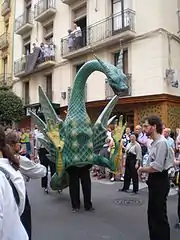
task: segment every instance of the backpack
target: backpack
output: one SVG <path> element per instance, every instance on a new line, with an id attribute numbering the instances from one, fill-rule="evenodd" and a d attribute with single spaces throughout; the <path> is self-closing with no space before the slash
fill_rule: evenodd
<path id="1" fill-rule="evenodd" d="M 0 167 L 0 171 L 3 172 L 6 177 L 6 178 L 8 181 L 12 189 L 13 193 L 17 206 L 19 206 L 20 200 L 18 192 L 15 186 L 10 177 L 10 175 L 4 168 Z"/>

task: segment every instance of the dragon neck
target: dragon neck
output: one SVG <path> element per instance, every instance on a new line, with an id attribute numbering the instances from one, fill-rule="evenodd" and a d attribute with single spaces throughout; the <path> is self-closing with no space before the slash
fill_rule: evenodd
<path id="1" fill-rule="evenodd" d="M 74 114 L 77 111 L 78 114 L 81 114 L 86 113 L 85 98 L 85 88 L 86 82 L 89 76 L 95 71 L 99 71 L 104 73 L 103 69 L 97 60 L 93 60 L 84 64 L 80 70 L 77 74 L 75 78 L 74 85 L 72 90 L 69 104 L 68 109 L 68 115 Z"/>

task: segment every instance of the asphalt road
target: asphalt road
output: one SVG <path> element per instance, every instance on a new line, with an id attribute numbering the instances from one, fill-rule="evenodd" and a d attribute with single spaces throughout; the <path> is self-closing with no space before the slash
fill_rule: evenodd
<path id="1" fill-rule="evenodd" d="M 134 196 L 129 193 L 122 193 L 117 191 L 121 184 L 122 183 L 111 183 L 107 181 L 100 181 L 93 180 L 92 189 L 92 196 L 93 204 L 95 208 L 95 212 L 85 212 L 83 208 L 79 213 L 72 213 L 70 203 L 68 192 L 68 189 L 64 190 L 61 194 L 51 191 L 47 196 L 40 187 L 40 180 L 32 180 L 28 185 L 28 190 L 30 198 L 32 209 L 33 235 L 32 240 L 102 240 L 149 240 L 148 234 L 146 214 L 147 204 L 147 189 L 145 185 L 141 186 L 140 194 Z M 171 226 L 171 239 L 176 240 L 180 239 L 180 231 L 174 229 L 173 227 L 177 220 L 176 211 L 177 196 L 173 191 L 168 198 L 168 213 Z"/>

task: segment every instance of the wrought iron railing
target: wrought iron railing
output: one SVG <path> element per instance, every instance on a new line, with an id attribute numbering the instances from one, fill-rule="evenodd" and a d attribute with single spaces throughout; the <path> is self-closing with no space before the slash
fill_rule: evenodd
<path id="1" fill-rule="evenodd" d="M 25 71 L 26 67 L 26 62 L 28 62 L 28 59 L 34 54 L 32 53 L 26 56 L 23 56 L 19 59 L 14 62 L 14 74 L 17 75 L 20 73 Z M 35 70 L 37 66 L 41 64 L 49 61 L 53 61 L 54 63 L 55 59 L 55 46 L 50 46 L 49 53 L 49 55 L 48 56 L 43 54 L 43 50 L 42 53 L 41 51 L 35 65 L 35 69 L 34 67 Z M 31 61 L 29 61 L 30 63 L 31 65 Z"/>
<path id="2" fill-rule="evenodd" d="M 36 5 L 35 3 L 34 10 L 34 15 L 35 19 L 37 17 L 45 11 L 49 9 L 50 8 L 55 8 L 55 0 L 40 0 Z"/>
<path id="3" fill-rule="evenodd" d="M 4 14 L 7 10 L 8 9 L 10 8 L 10 0 L 5 0 L 1 5 L 1 15 L 5 15 Z"/>
<path id="4" fill-rule="evenodd" d="M 3 73 L 4 74 L 0 74 L 0 87 L 11 87 L 13 82 L 12 81 L 12 75 L 11 74 Z"/>
<path id="5" fill-rule="evenodd" d="M 81 48 L 87 46 L 85 45 L 90 45 L 106 39 L 124 31 L 128 30 L 133 31 L 135 31 L 135 13 L 132 9 L 127 9 L 122 12 L 113 15 L 83 29 L 80 31 L 82 32 L 81 43 L 77 47 L 76 40 L 78 41 L 72 32 L 70 35 L 61 39 L 61 52 L 62 56 L 67 54 L 78 50 Z"/>
<path id="6" fill-rule="evenodd" d="M 4 46 L 8 45 L 9 41 L 8 43 L 9 39 L 9 34 L 7 33 L 3 33 L 0 37 L 0 48 L 1 50 Z"/>
<path id="7" fill-rule="evenodd" d="M 25 24 L 29 23 L 31 24 L 33 20 L 33 16 L 32 11 L 28 12 L 30 11 L 25 11 L 24 13 L 17 18 L 15 20 L 15 32 L 25 25 Z"/>
<path id="8" fill-rule="evenodd" d="M 15 76 L 24 71 L 25 71 L 26 61 L 26 56 L 22 56 L 22 57 L 14 62 L 14 72 Z"/>
<path id="9" fill-rule="evenodd" d="M 87 28 L 83 28 L 85 29 L 81 29 L 81 31 L 79 35 L 81 35 L 77 38 L 76 38 L 74 33 L 72 33 L 68 36 L 65 37 L 61 39 L 61 54 L 62 56 L 67 54 L 78 50 L 87 45 Z"/>
<path id="10" fill-rule="evenodd" d="M 132 78 L 132 74 L 126 74 L 127 78 L 127 84 L 129 88 L 128 87 L 127 91 L 123 92 L 122 91 L 119 95 L 119 97 L 130 96 L 131 94 L 131 86 Z M 109 84 L 107 80 L 106 79 L 105 86 L 105 98 L 107 99 L 111 99 L 115 94 Z"/>
<path id="11" fill-rule="evenodd" d="M 129 9 L 127 9 L 122 12 L 120 12 L 102 20 L 88 27 L 88 40 L 89 44 L 92 44 L 102 40 L 106 39 L 115 35 L 126 30 L 129 30 L 134 31 L 135 29 L 134 23 L 135 19 L 135 12 Z"/>

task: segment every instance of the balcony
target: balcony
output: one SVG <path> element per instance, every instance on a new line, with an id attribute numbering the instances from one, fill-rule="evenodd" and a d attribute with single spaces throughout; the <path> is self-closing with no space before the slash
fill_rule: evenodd
<path id="1" fill-rule="evenodd" d="M 34 7 L 34 20 L 39 22 L 42 23 L 46 21 L 50 18 L 54 16 L 55 16 L 56 12 L 55 0 L 40 0 Z"/>
<path id="2" fill-rule="evenodd" d="M 1 16 L 5 17 L 6 15 L 10 13 L 11 9 L 10 4 L 10 0 L 5 0 L 1 5 Z"/>
<path id="3" fill-rule="evenodd" d="M 85 29 L 81 29 L 81 34 L 82 36 L 76 41 L 73 34 L 72 34 L 61 39 L 61 54 L 63 58 L 70 59 L 74 57 L 82 55 L 89 50 L 89 52 L 91 51 L 89 47 L 88 48 L 87 35 L 88 33 L 86 27 Z"/>
<path id="4" fill-rule="evenodd" d="M 132 74 L 126 74 L 127 78 L 127 82 L 129 89 L 125 92 L 123 92 L 118 96 L 121 97 L 131 96 L 131 88 L 132 78 Z M 115 95 L 112 89 L 107 81 L 105 83 L 105 97 L 106 99 L 110 99 Z"/>
<path id="5" fill-rule="evenodd" d="M 10 74 L 2 73 L 4 74 L 0 74 L 0 88 L 11 88 L 13 83 L 12 79 L 12 75 Z"/>
<path id="6" fill-rule="evenodd" d="M 22 15 L 15 19 L 15 33 L 19 35 L 23 35 L 31 31 L 33 27 L 32 19 L 33 20 L 32 16 L 32 12 L 29 12 L 25 11 Z"/>
<path id="7" fill-rule="evenodd" d="M 16 61 L 14 63 L 14 73 L 15 77 L 19 77 L 23 76 L 25 72 L 26 60 L 26 56 L 24 56 L 22 57 Z"/>
<path id="8" fill-rule="evenodd" d="M 70 59 L 82 55 L 86 53 L 91 52 L 91 48 L 95 50 L 105 47 L 107 47 L 114 44 L 119 43 L 120 40 L 123 41 L 129 40 L 135 37 L 135 25 L 134 27 L 135 19 L 135 12 L 129 9 L 124 11 L 113 15 L 107 18 L 87 27 L 87 29 L 82 29 L 82 41 L 80 46 L 76 47 L 76 41 L 75 37 L 71 34 L 65 38 L 61 39 L 61 54 L 63 58 Z"/>
<path id="9" fill-rule="evenodd" d="M 55 66 L 56 65 L 55 54 L 54 52 L 53 56 L 52 56 L 44 58 L 42 53 L 41 52 L 40 48 L 37 48 L 38 53 L 36 52 L 29 54 L 31 55 L 24 56 L 20 59 L 14 62 L 14 73 L 15 77 L 21 77 L 25 76 L 38 72 L 43 71 L 46 69 L 48 69 Z"/>
<path id="10" fill-rule="evenodd" d="M 76 0 L 62 0 L 63 3 L 70 5 L 76 2 Z"/>
<path id="11" fill-rule="evenodd" d="M 1 51 L 6 49 L 7 47 L 8 49 L 9 43 L 9 34 L 7 33 L 5 33 L 1 35 L 0 38 L 0 49 Z"/>

